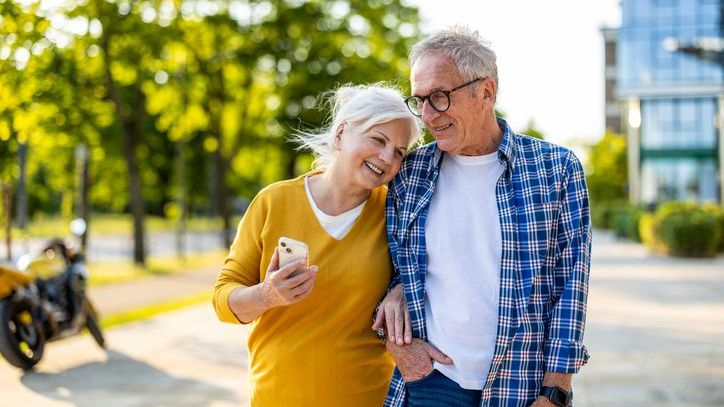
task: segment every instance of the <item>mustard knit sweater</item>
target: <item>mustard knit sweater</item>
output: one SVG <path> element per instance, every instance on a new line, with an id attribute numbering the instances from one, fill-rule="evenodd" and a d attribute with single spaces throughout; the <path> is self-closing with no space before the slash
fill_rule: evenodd
<path id="1" fill-rule="evenodd" d="M 251 286 L 262 281 L 279 237 L 285 236 L 308 243 L 311 264 L 319 267 L 314 288 L 310 296 L 298 303 L 269 310 L 252 323 L 248 341 L 250 364 L 249 372 L 252 406 L 382 406 L 394 364 L 370 327 L 375 306 L 384 296 L 391 272 L 391 265 L 385 232 L 385 187 L 375 188 L 348 234 L 340 241 L 329 236 L 319 223 L 308 201 L 302 177 L 273 184 L 261 191 L 252 202 L 240 223 L 228 256 L 218 277 L 213 302 L 219 318 L 224 322 L 239 323 L 227 303 L 231 292 L 240 285 Z"/>

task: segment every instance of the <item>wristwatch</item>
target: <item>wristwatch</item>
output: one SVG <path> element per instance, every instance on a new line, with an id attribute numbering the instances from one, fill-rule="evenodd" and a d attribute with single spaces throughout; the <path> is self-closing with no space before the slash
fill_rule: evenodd
<path id="1" fill-rule="evenodd" d="M 547 398 L 554 404 L 559 407 L 568 407 L 570 400 L 570 392 L 560 387 L 553 387 L 543 386 L 539 394 Z"/>

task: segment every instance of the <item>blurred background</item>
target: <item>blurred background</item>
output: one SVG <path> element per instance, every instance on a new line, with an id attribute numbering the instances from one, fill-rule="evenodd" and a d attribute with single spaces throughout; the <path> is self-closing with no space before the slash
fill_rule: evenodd
<path id="1" fill-rule="evenodd" d="M 500 72 L 499 111 L 517 131 L 569 146 L 586 162 L 596 225 L 637 240 L 656 233 L 641 229 L 639 219 L 668 201 L 711 203 L 697 208 L 721 220 L 722 162 L 721 128 L 723 84 L 722 3 L 708 0 L 555 2 L 514 1 L 481 3 L 380 0 L 365 2 L 333 1 L 5 1 L 0 2 L 0 144 L 0 180 L 3 190 L 2 218 L 8 238 L 0 254 L 11 259 L 13 247 L 29 237 L 64 233 L 67 220 L 79 216 L 89 221 L 85 244 L 102 234 L 130 234 L 132 241 L 114 254 L 144 266 L 149 255 L 184 254 L 190 250 L 228 247 L 236 222 L 255 193 L 268 183 L 309 170 L 310 157 L 286 142 L 292 130 L 319 127 L 329 110 L 317 101 L 321 93 L 345 83 L 392 81 L 407 90 L 409 68 L 406 58 L 410 45 L 435 29 L 461 23 L 478 29 L 498 53 Z M 174 243 L 149 254 L 149 232 L 168 231 Z M 184 237 L 191 231 L 207 234 L 190 245 Z M 646 242 L 667 250 L 678 243 Z M 708 231 L 707 240 L 719 240 Z"/>
<path id="2" fill-rule="evenodd" d="M 208 291 L 241 216 L 256 192 L 270 183 L 309 171 L 312 157 L 287 142 L 293 130 L 320 127 L 329 111 L 318 96 L 342 84 L 389 81 L 409 91 L 407 54 L 412 44 L 438 28 L 461 23 L 479 30 L 497 53 L 500 77 L 498 111 L 516 131 L 570 147 L 584 161 L 595 229 L 589 338 L 599 349 L 598 369 L 582 382 L 583 405 L 621 404 L 596 390 L 605 381 L 612 393 L 644 375 L 654 379 L 641 393 L 631 392 L 628 405 L 724 405 L 724 305 L 723 119 L 724 115 L 724 5 L 720 0 L 481 1 L 383 0 L 354 1 L 274 0 L 0 0 L 0 246 L 0 260 L 10 262 L 24 252 L 42 247 L 50 236 L 66 236 L 70 219 L 83 217 L 89 226 L 82 240 L 90 261 L 91 282 L 99 296 L 138 298 L 134 303 L 107 305 L 112 315 L 174 299 L 176 305 L 208 300 Z M 188 275 L 200 270 L 208 278 L 161 298 L 118 294 L 117 287 L 141 281 L 157 296 L 170 282 L 153 278 Z M 684 395 L 692 377 L 707 384 L 700 399 Z M 661 354 L 686 348 L 699 353 L 680 353 L 676 361 L 660 358 Z M 624 359 L 633 364 L 623 375 L 616 365 Z M 630 347 L 659 352 L 654 355 L 643 353 L 630 354 Z M 126 315 L 103 326 L 142 317 Z M 655 373 L 680 369 L 665 379 Z M 655 335 L 669 342 L 652 347 Z M 614 384 L 609 377 L 627 378 Z"/>

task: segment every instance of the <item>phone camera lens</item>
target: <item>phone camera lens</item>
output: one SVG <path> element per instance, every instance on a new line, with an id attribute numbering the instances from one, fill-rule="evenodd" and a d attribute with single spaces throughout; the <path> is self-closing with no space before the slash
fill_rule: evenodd
<path id="1" fill-rule="evenodd" d="M 290 248 L 286 248 L 286 252 L 289 253 L 291 253 L 292 250 Z"/>
<path id="2" fill-rule="evenodd" d="M 284 247 L 286 247 L 286 243 L 285 242 L 281 242 L 281 246 Z"/>

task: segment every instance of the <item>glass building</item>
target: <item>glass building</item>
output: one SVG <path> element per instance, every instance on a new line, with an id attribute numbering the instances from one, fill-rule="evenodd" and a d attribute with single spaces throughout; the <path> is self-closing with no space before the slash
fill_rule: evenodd
<path id="1" fill-rule="evenodd" d="M 622 24 L 616 35 L 616 96 L 622 108 L 622 119 L 629 143 L 629 190 L 632 201 L 650 205 L 671 200 L 722 201 L 724 148 L 722 144 L 722 126 L 724 122 L 724 52 L 723 28 L 724 8 L 721 0 L 621 0 Z"/>

